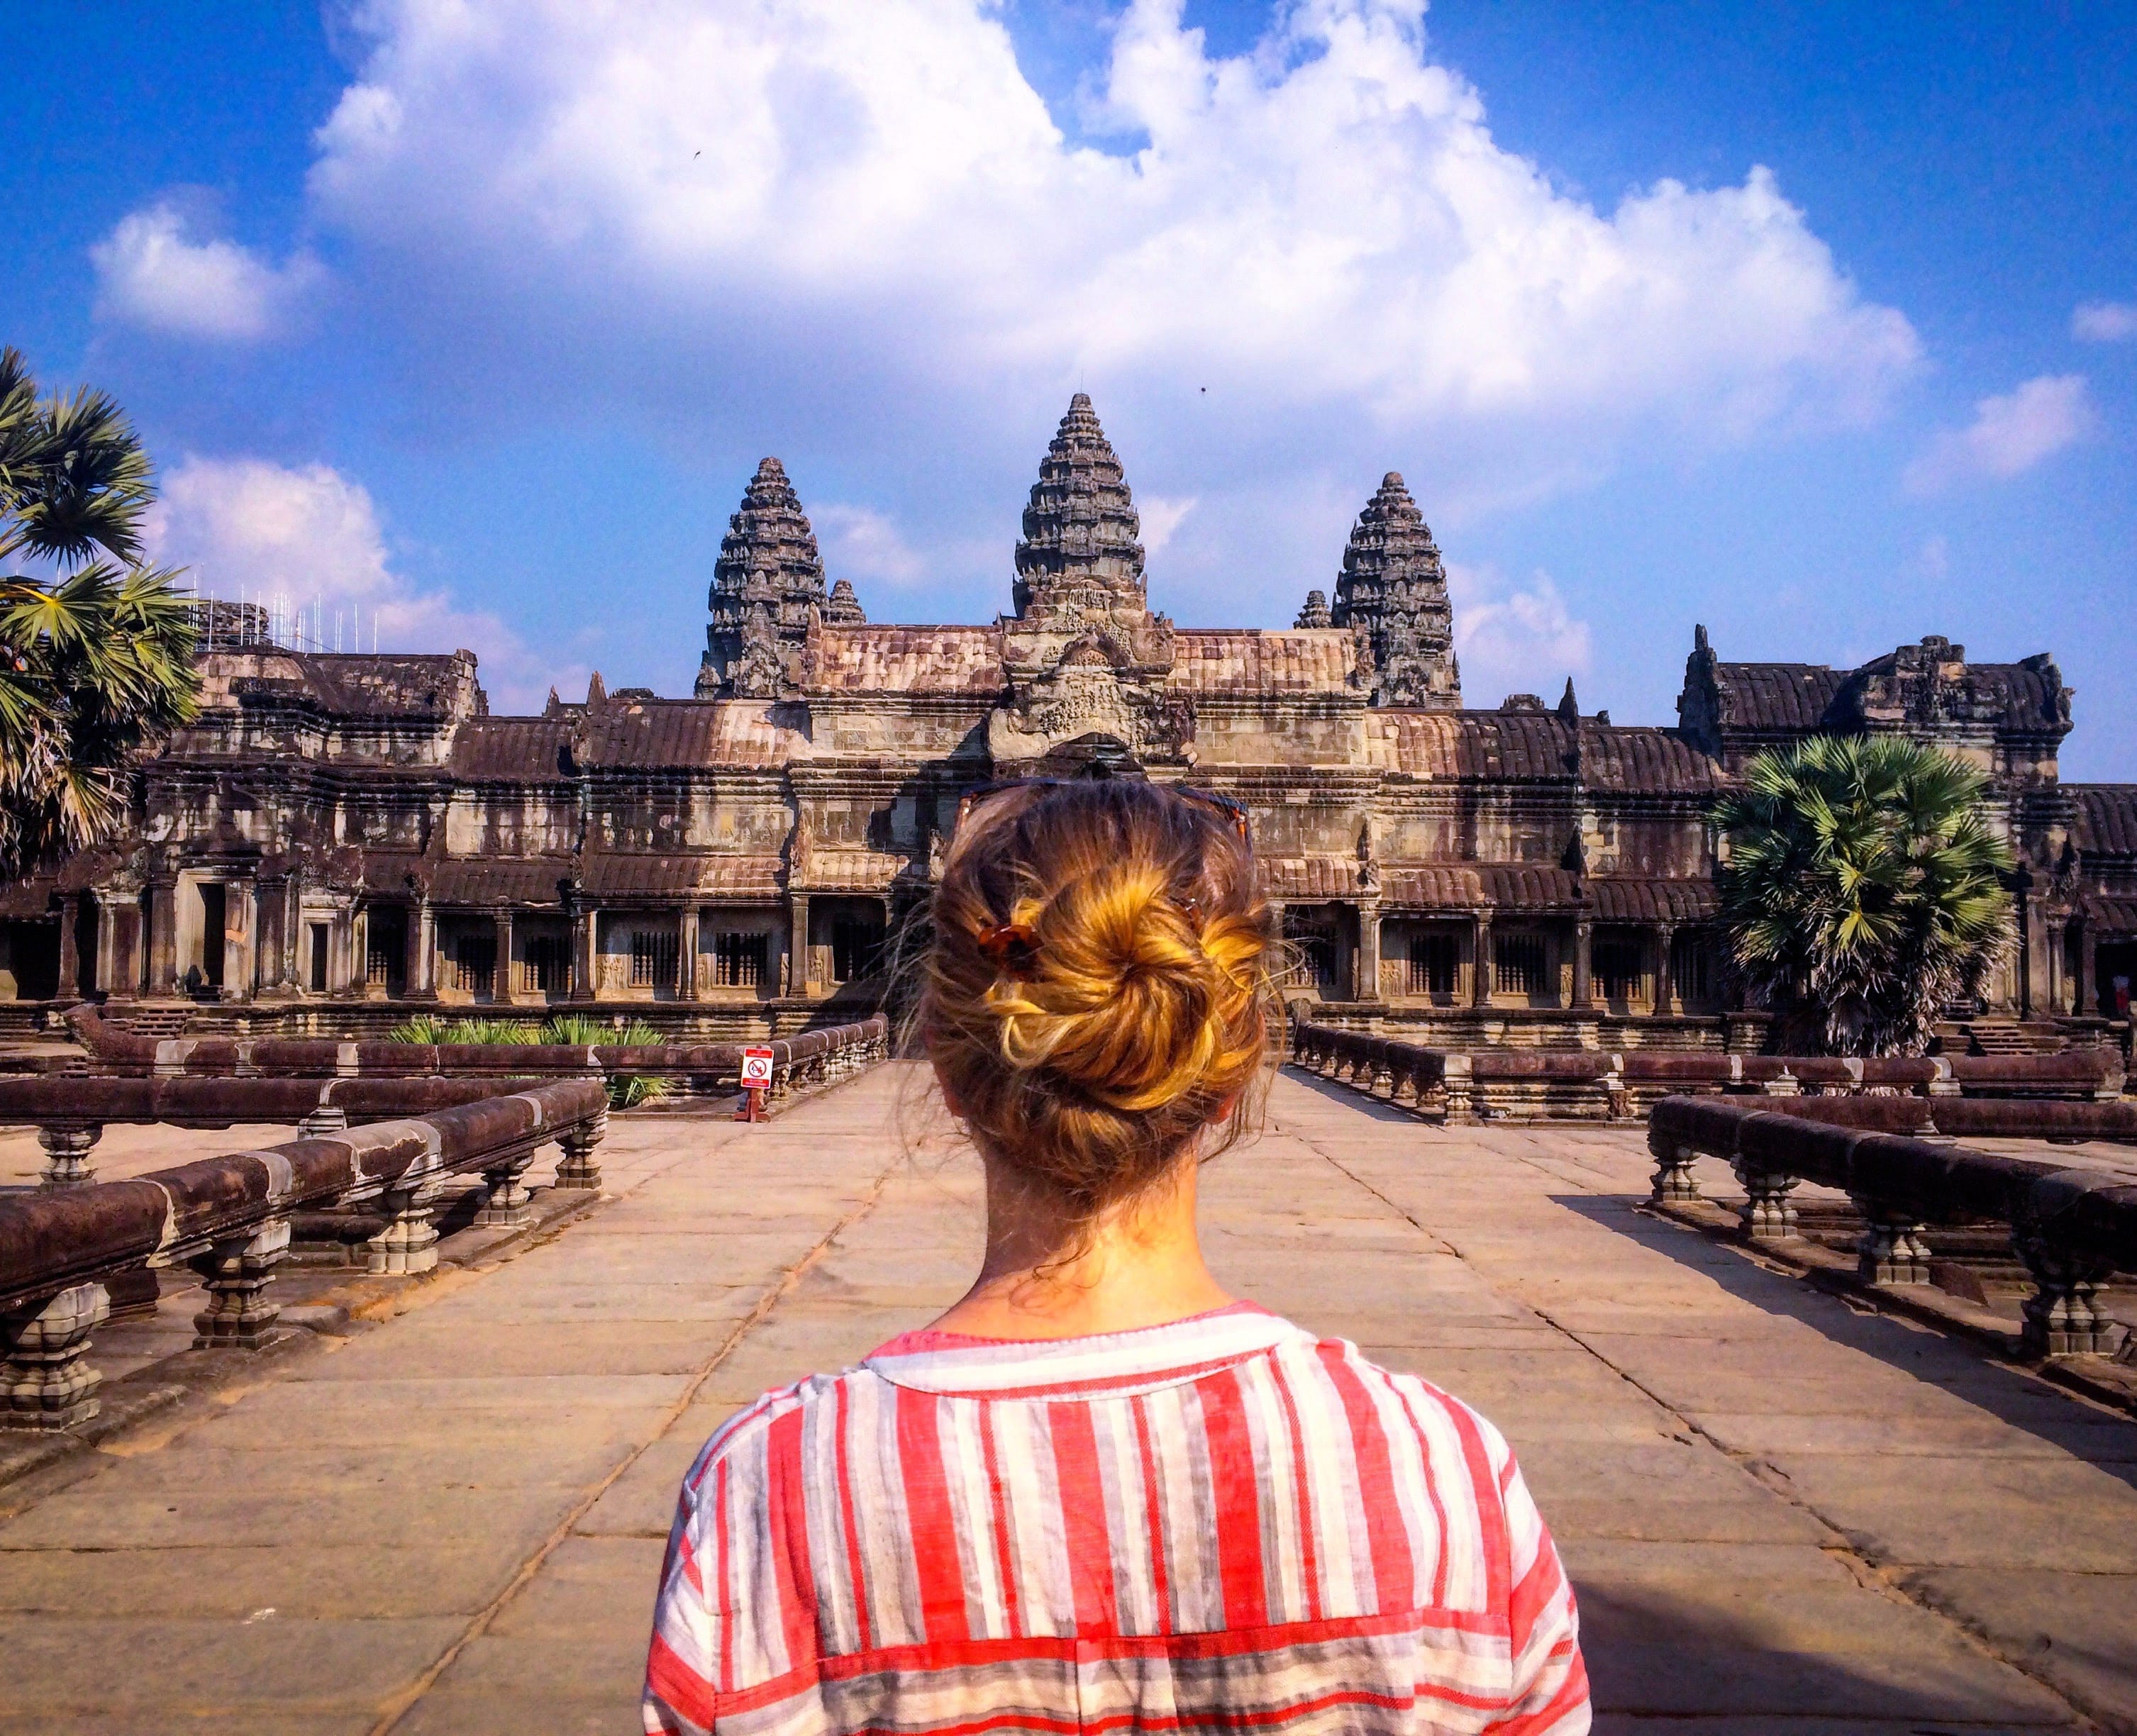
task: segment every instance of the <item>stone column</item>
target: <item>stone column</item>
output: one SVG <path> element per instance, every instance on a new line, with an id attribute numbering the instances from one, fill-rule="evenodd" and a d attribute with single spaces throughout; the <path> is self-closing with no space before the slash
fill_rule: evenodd
<path id="1" fill-rule="evenodd" d="M 226 1000 L 248 1001 L 253 994 L 258 920 L 254 883 L 249 878 L 226 882 L 222 996 Z"/>
<path id="2" fill-rule="evenodd" d="M 436 917 L 428 897 L 419 897 L 408 912 L 406 962 L 405 967 L 405 992 L 411 999 L 426 1000 L 436 999 Z"/>
<path id="3" fill-rule="evenodd" d="M 508 1006 L 517 1004 L 517 988 L 514 973 L 513 944 L 514 917 L 509 908 L 494 912 L 495 960 L 491 990 L 491 999 L 494 1004 Z"/>
<path id="4" fill-rule="evenodd" d="M 37 1132 L 40 1146 L 46 1155 L 46 1162 L 40 1174 L 39 1189 L 49 1191 L 81 1186 L 94 1181 L 95 1171 L 88 1155 L 100 1139 L 102 1126 L 85 1125 L 39 1126 Z"/>
<path id="5" fill-rule="evenodd" d="M 805 893 L 793 893 L 789 897 L 789 953 L 790 970 L 788 994 L 799 998 L 811 993 L 809 897 Z"/>
<path id="6" fill-rule="evenodd" d="M 109 1316 L 109 1299 L 102 1285 L 92 1282 L 78 1285 L 0 1316 L 0 1427 L 56 1432 L 95 1418 L 101 1407 L 95 1394 L 103 1376 L 83 1359 L 90 1346 L 90 1334 Z"/>
<path id="7" fill-rule="evenodd" d="M 2078 1004 L 2075 1010 L 2081 1017 L 2098 1017 L 2100 1012 L 2097 983 L 2097 939 L 2094 923 L 2088 919 L 2081 926 L 2079 946 Z"/>
<path id="8" fill-rule="evenodd" d="M 264 997 L 281 995 L 296 988 L 294 959 L 296 926 L 294 876 L 277 875 L 260 879 L 256 884 L 257 931 L 256 948 L 257 991 Z"/>
<path id="9" fill-rule="evenodd" d="M 329 933 L 329 992 L 343 996 L 360 992 L 365 966 L 355 910 L 352 905 L 336 911 L 332 917 Z"/>
<path id="10" fill-rule="evenodd" d="M 150 882 L 148 954 L 148 994 L 158 999 L 174 998 L 178 994 L 178 972 L 177 964 L 175 880 L 159 879 Z"/>
<path id="11" fill-rule="evenodd" d="M 684 909 L 680 915 L 676 993 L 679 999 L 694 1002 L 699 995 L 698 965 L 700 921 L 700 910 L 694 904 Z"/>
<path id="12" fill-rule="evenodd" d="M 1378 899 L 1361 900 L 1358 907 L 1359 943 L 1356 956 L 1356 998 L 1361 1001 L 1378 1001 L 1380 998 L 1381 915 Z"/>
<path id="13" fill-rule="evenodd" d="M 2066 978 L 2066 938 L 2067 925 L 2064 920 L 2050 920 L 2047 924 L 2047 1011 L 2052 1017 L 2068 1012 Z"/>
<path id="14" fill-rule="evenodd" d="M 80 895 L 77 893 L 63 896 L 61 906 L 58 971 L 56 994 L 59 1000 L 72 1002 L 80 999 L 76 936 Z"/>
<path id="15" fill-rule="evenodd" d="M 1572 1008 L 1575 1010 L 1592 1010 L 1594 1007 L 1592 975 L 1593 922 L 1591 919 L 1582 916 L 1574 922 L 1574 944 L 1572 972 Z"/>
<path id="16" fill-rule="evenodd" d="M 572 916 L 572 967 L 569 999 L 577 1002 L 591 1002 L 597 994 L 597 912 L 591 907 L 582 905 Z"/>
<path id="17" fill-rule="evenodd" d="M 1657 926 L 1658 951 L 1653 1004 L 1653 1014 L 1658 1016 L 1666 1016 L 1676 1011 L 1672 971 L 1672 964 L 1675 925 L 1665 922 Z"/>
<path id="18" fill-rule="evenodd" d="M 195 1349 L 226 1348 L 258 1349 L 270 1341 L 280 1309 L 265 1297 L 276 1267 L 290 1253 L 290 1228 L 288 1218 L 277 1216 L 217 1242 L 188 1262 L 201 1277 L 208 1296 L 207 1306 L 195 1316 Z"/>
<path id="19" fill-rule="evenodd" d="M 1472 1005 L 1478 1008 L 1487 1007 L 1491 1002 L 1493 970 L 1492 928 L 1492 917 L 1487 912 L 1475 917 L 1473 944 Z"/>

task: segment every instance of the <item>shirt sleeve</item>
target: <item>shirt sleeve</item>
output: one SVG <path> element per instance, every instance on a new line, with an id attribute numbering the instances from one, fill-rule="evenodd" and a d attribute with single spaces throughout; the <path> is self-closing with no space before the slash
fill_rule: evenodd
<path id="1" fill-rule="evenodd" d="M 649 1736 L 708 1736 L 714 1724 L 718 1650 L 718 1612 L 707 1593 L 699 1557 L 703 1530 L 694 1478 L 685 1482 L 671 1530 L 655 1606 L 642 1702 L 644 1727 Z"/>
<path id="2" fill-rule="evenodd" d="M 1509 1620 L 1512 1661 L 1511 1688 L 1506 1711 L 1487 1728 L 1502 1736 L 1582 1736 L 1590 1729 L 1591 1711 L 1588 1680 L 1579 1643 L 1578 1616 L 1573 1591 L 1549 1532 L 1529 1492 L 1510 1449 L 1501 1443 L 1504 1462 L 1500 1480 L 1510 1559 Z"/>

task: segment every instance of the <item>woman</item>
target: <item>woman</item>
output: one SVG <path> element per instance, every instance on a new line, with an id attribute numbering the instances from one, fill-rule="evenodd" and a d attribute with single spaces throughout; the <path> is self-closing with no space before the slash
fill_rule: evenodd
<path id="1" fill-rule="evenodd" d="M 649 1732 L 820 1733 L 1250 1728 L 1273 1732 L 1580 1732 L 1589 1722 L 1571 1590 L 1503 1438 L 1458 1401 L 1224 1293 L 1203 1262 L 1194 1223 L 1198 1165 L 1250 1124 L 1268 1040 L 1272 942 L 1240 813 L 1214 798 L 1133 782 L 1032 782 L 968 802 L 942 869 L 917 1013 L 918 1037 L 985 1165 L 988 1233 L 982 1272 L 966 1296 L 932 1325 L 890 1341 L 859 1368 L 768 1393 L 713 1436 L 685 1481 L 656 1611 L 645 1703 Z"/>

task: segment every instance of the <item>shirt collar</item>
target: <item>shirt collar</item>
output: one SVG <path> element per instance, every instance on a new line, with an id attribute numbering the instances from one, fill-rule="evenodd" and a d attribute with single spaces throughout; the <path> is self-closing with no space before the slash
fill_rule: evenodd
<path id="1" fill-rule="evenodd" d="M 991 1340 L 922 1331 L 904 1335 L 880 1347 L 863 1366 L 894 1385 L 936 1393 L 979 1397 L 1075 1398 L 1127 1396 L 1191 1380 L 1307 1335 L 1292 1324 L 1252 1304 L 1243 1303 L 1166 1325 L 1110 1334 L 1055 1340 Z"/>

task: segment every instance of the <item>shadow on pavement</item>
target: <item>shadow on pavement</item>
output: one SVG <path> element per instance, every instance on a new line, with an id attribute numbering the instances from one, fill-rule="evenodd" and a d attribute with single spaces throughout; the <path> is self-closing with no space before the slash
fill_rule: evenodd
<path id="1" fill-rule="evenodd" d="M 1990 1359 L 1965 1340 L 1905 1323 L 1894 1316 L 1851 1308 L 1838 1297 L 1792 1276 L 1767 1270 L 1731 1247 L 1691 1229 L 1634 1210 L 1628 1195 L 1551 1194 L 1553 1203 L 1709 1277 L 1726 1293 L 1769 1313 L 1808 1325 L 1833 1343 L 1866 1354 L 1918 1379 L 1935 1379 L 1921 1367 L 1925 1351 L 1935 1350 L 1941 1364 L 1964 1374 L 1964 1385 L 1938 1379 L 1935 1383 L 2010 1427 L 2071 1454 L 2137 1489 L 2137 1422 L 2087 1404 L 2062 1389 Z M 2096 1458 L 2076 1436 L 2078 1430 L 2104 1427 L 2127 1429 L 2130 1455 L 2121 1461 Z"/>

